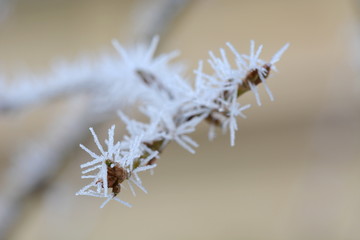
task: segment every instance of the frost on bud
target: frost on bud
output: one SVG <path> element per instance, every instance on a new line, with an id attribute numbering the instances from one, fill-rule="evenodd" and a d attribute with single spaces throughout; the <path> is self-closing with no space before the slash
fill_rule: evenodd
<path id="1" fill-rule="evenodd" d="M 113 164 L 110 160 L 106 160 L 105 162 L 107 166 L 107 186 L 108 188 L 112 188 L 112 191 L 115 197 L 120 191 L 121 189 L 121 183 L 125 181 L 126 180 L 128 180 L 131 175 L 130 171 L 123 168 L 117 163 Z M 102 180 L 97 181 L 102 183 Z"/>
<path id="2" fill-rule="evenodd" d="M 120 202 L 128 206 L 132 206 L 116 197 L 119 192 L 120 192 L 122 184 L 126 181 L 133 194 L 136 195 L 132 185 L 133 183 L 143 191 L 147 192 L 142 183 L 138 173 L 155 168 L 157 164 L 148 165 L 149 161 L 157 157 L 158 152 L 152 150 L 147 148 L 142 148 L 141 138 L 137 137 L 138 138 L 127 139 L 126 141 L 114 143 L 114 131 L 115 127 L 113 126 L 109 131 L 109 137 L 105 142 L 108 147 L 105 151 L 92 128 L 90 130 L 93 135 L 96 144 L 101 154 L 98 155 L 82 145 L 79 145 L 94 159 L 80 166 L 83 168 L 88 168 L 81 173 L 85 174 L 96 171 L 96 174 L 82 176 L 82 178 L 88 178 L 93 179 L 91 183 L 82 188 L 76 195 L 85 195 L 103 198 L 107 198 L 101 208 L 112 199 Z M 112 189 L 112 193 L 109 193 L 108 188 Z"/>

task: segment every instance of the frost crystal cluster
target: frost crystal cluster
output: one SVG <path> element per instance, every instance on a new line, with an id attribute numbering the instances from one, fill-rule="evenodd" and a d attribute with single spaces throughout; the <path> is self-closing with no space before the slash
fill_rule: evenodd
<path id="1" fill-rule="evenodd" d="M 131 119 L 122 112 L 118 112 L 120 119 L 126 124 L 128 133 L 119 142 L 114 139 L 114 125 L 109 129 L 108 136 L 103 146 L 92 128 L 90 130 L 98 149 L 95 153 L 84 146 L 80 145 L 92 158 L 89 162 L 81 165 L 83 175 L 82 178 L 88 178 L 92 181 L 76 194 L 106 198 L 101 207 L 105 206 L 110 200 L 115 200 L 129 206 L 132 206 L 117 197 L 123 187 L 128 187 L 135 196 L 135 186 L 146 192 L 139 175 L 140 172 L 154 169 L 160 153 L 170 141 L 174 141 L 193 154 L 198 144 L 189 136 L 200 122 L 205 121 L 210 124 L 209 138 L 214 138 L 214 127 L 221 127 L 225 133 L 229 129 L 231 146 L 235 144 L 235 132 L 237 128 L 237 117 L 245 118 L 243 111 L 251 106 L 238 104 L 238 98 L 244 93 L 251 90 L 254 94 L 258 105 L 261 105 L 260 97 L 258 93 L 257 86 L 262 83 L 270 99 L 273 100 L 273 96 L 266 83 L 271 71 L 276 69 L 275 64 L 287 48 L 288 44 L 279 50 L 268 63 L 259 58 L 263 46 L 256 48 L 252 40 L 249 55 L 239 54 L 231 44 L 226 44 L 235 60 L 234 65 L 230 64 L 224 49 L 220 49 L 220 57 L 216 56 L 213 52 L 209 52 L 210 58 L 208 62 L 214 72 L 210 74 L 203 73 L 203 61 L 199 62 L 198 69 L 194 71 L 196 77 L 194 87 L 192 87 L 182 73 L 182 69 L 177 65 L 169 62 L 178 54 L 175 52 L 154 57 L 154 53 L 159 39 L 155 37 L 149 46 L 140 45 L 132 49 L 126 49 L 116 41 L 112 42 L 121 57 L 118 64 L 122 79 L 115 83 L 113 89 L 126 88 L 131 92 L 131 101 L 140 103 L 138 108 L 149 120 L 145 123 Z"/>

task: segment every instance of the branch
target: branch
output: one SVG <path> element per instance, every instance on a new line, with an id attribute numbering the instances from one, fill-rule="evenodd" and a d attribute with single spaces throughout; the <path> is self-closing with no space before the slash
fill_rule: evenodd
<path id="1" fill-rule="evenodd" d="M 266 80 L 269 76 L 271 70 L 276 70 L 274 63 L 278 61 L 283 52 L 287 49 L 288 44 L 275 54 L 272 60 L 267 63 L 259 59 L 262 46 L 255 52 L 254 42 L 251 42 L 250 55 L 241 55 L 228 43 L 230 50 L 234 53 L 237 68 L 233 69 L 228 60 L 224 50 L 220 48 L 221 58 L 217 58 L 211 51 L 209 62 L 215 73 L 211 75 L 202 73 L 202 62 L 199 63 L 199 69 L 195 72 L 197 76 L 194 90 L 184 78 L 174 71 L 169 63 L 162 59 L 170 59 L 165 56 L 151 58 L 154 51 L 154 44 L 150 44 L 149 50 L 138 51 L 136 57 L 130 54 L 117 42 L 116 47 L 129 66 L 129 79 L 140 79 L 147 88 L 140 91 L 139 99 L 143 104 L 140 110 L 150 119 L 149 123 L 143 123 L 130 119 L 119 111 L 119 116 L 126 125 L 129 135 L 124 136 L 122 141 L 114 141 L 114 125 L 109 131 L 109 137 L 105 142 L 107 146 L 107 150 L 103 147 L 94 131 L 90 129 L 100 154 L 95 153 L 81 144 L 81 146 L 93 159 L 81 166 L 84 174 L 98 171 L 96 174 L 86 175 L 82 177 L 92 179 L 91 183 L 82 188 L 77 194 L 106 198 L 101 207 L 105 206 L 112 198 L 128 206 L 132 206 L 117 197 L 121 189 L 121 185 L 127 181 L 133 193 L 132 182 L 145 192 L 142 182 L 137 173 L 155 168 L 159 155 L 170 141 L 174 141 L 190 152 L 195 153 L 194 147 L 199 145 L 187 135 L 195 131 L 196 127 L 201 121 L 206 120 L 211 124 L 230 130 L 231 145 L 234 145 L 237 127 L 236 116 L 245 117 L 243 111 L 251 106 L 249 105 L 241 106 L 236 100 L 246 92 L 251 91 L 255 94 L 259 105 L 261 104 L 257 90 L 257 86 L 261 83 L 266 87 L 269 97 L 273 99 L 272 95 L 266 84 Z M 109 193 L 108 188 L 113 189 Z M 139 89 L 134 89 L 135 93 Z"/>

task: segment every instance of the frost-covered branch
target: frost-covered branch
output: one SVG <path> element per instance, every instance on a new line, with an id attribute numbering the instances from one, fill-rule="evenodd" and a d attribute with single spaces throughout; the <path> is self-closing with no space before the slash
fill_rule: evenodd
<path id="1" fill-rule="evenodd" d="M 4 80 L 0 78 L 0 114 L 13 111 L 20 111 L 38 104 L 46 104 L 55 99 L 66 97 L 71 97 L 85 94 L 87 99 L 77 113 L 61 116 L 52 123 L 56 126 L 39 135 L 35 147 L 31 140 L 27 145 L 18 147 L 21 153 L 13 158 L 18 164 L 14 164 L 11 172 L 25 172 L 25 174 L 17 174 L 17 194 L 8 194 L 7 189 L 1 192 L 0 202 L 3 207 L 0 211 L 0 238 L 6 235 L 9 226 L 15 223 L 15 215 L 22 209 L 21 205 L 31 197 L 37 186 L 42 185 L 44 180 L 48 178 L 53 178 L 59 167 L 64 164 L 65 155 L 84 137 L 87 128 L 106 120 L 118 110 L 131 105 L 136 97 L 131 94 L 133 89 L 137 86 L 137 82 L 126 81 L 128 85 L 124 85 L 126 65 L 117 55 L 103 53 L 98 59 L 83 58 L 71 63 L 65 62 L 59 62 L 53 65 L 52 70 L 48 74 L 40 76 L 27 73 L 23 73 L 11 81 L 8 79 Z M 162 17 L 150 20 L 142 21 L 142 25 L 132 27 L 133 31 L 137 33 L 137 40 L 146 39 L 150 36 L 165 32 L 171 24 L 173 18 L 179 14 L 179 10 L 185 7 L 191 1 L 183 0 L 164 0 L 150 3 L 157 9 L 155 14 L 147 8 L 136 7 L 140 11 L 135 11 L 140 15 L 151 12 L 150 15 Z M 61 131 L 57 129 L 61 123 L 69 124 L 74 131 Z M 10 175 L 4 176 L 6 182 L 11 182 Z M 146 29 L 136 29 L 143 26 L 143 22 L 147 22 Z M 31 179 L 27 177 L 37 175 Z M 48 141 L 49 136 L 52 140 Z M 135 17 L 136 21 L 140 19 Z M 28 184 L 20 184 L 24 182 Z"/>
<path id="2" fill-rule="evenodd" d="M 103 95 L 107 94 L 107 101 L 109 100 L 110 88 L 114 87 L 113 83 L 118 82 L 123 76 L 122 67 L 122 63 L 118 61 L 118 57 L 108 54 L 104 54 L 101 58 L 92 61 L 88 59 L 82 59 L 72 63 L 59 62 L 53 65 L 51 72 L 41 77 L 29 74 L 23 74 L 12 81 L 12 83 L 6 84 L 5 81 L 0 81 L 0 113 L 3 112 L 20 110 L 24 108 L 28 108 L 33 105 L 46 103 L 54 99 L 61 98 L 70 95 L 78 95 L 81 93 L 86 93 L 90 95 L 96 108 L 104 100 Z M 120 101 L 118 95 L 113 95 L 111 101 L 116 103 L 106 105 L 109 107 L 115 105 L 119 106 Z M 118 88 L 119 94 L 123 94 L 126 92 L 119 92 L 122 89 Z"/>
<path id="3" fill-rule="evenodd" d="M 256 87 L 261 83 L 265 88 L 271 100 L 273 100 L 273 96 L 266 83 L 271 71 L 276 70 L 274 65 L 279 59 L 288 46 L 287 44 L 277 52 L 268 63 L 259 58 L 263 46 L 255 50 L 255 43 L 251 41 L 250 55 L 239 54 L 231 44 L 226 43 L 235 58 L 236 67 L 231 66 L 224 49 L 220 49 L 220 58 L 211 51 L 208 62 L 213 70 L 212 74 L 202 73 L 203 64 L 200 60 L 198 69 L 194 71 L 196 78 L 194 88 L 187 82 L 181 71 L 169 62 L 175 54 L 167 54 L 154 57 L 154 52 L 159 38 L 154 38 L 147 49 L 143 46 L 128 50 L 115 41 L 114 45 L 126 66 L 124 71 L 126 71 L 125 86 L 130 81 L 136 84 L 132 90 L 133 98 L 140 102 L 140 110 L 149 120 L 148 124 L 131 119 L 119 111 L 119 116 L 126 125 L 128 132 L 119 142 L 114 140 L 114 126 L 110 129 L 108 139 L 104 141 L 107 149 L 103 147 L 93 129 L 90 129 L 98 149 L 98 154 L 82 145 L 81 146 L 93 159 L 82 165 L 83 171 L 83 178 L 91 178 L 91 182 L 80 190 L 76 195 L 88 195 L 107 199 L 101 204 L 101 208 L 112 199 L 116 200 L 130 206 L 117 197 L 122 185 L 126 182 L 131 190 L 135 195 L 133 184 L 146 193 L 138 173 L 155 168 L 159 154 L 170 141 L 174 141 L 193 154 L 198 144 L 188 135 L 194 132 L 198 124 L 205 119 L 212 126 L 220 126 L 224 132 L 229 128 L 231 145 L 235 145 L 235 132 L 238 128 L 237 123 L 237 117 L 246 117 L 243 113 L 251 105 L 242 105 L 236 100 L 247 91 L 252 91 L 255 95 L 258 105 L 262 104 Z M 210 136 L 214 136 L 212 131 Z"/>

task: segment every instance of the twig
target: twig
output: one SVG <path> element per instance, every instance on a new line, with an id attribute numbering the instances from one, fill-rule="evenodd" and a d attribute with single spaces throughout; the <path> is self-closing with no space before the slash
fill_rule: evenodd
<path id="1" fill-rule="evenodd" d="M 119 91 L 113 94 L 110 102 L 108 96 L 115 89 L 112 83 L 117 82 L 124 77 L 122 70 L 119 66 L 118 58 L 108 55 L 92 63 L 86 60 L 77 62 L 73 64 L 57 65 L 52 73 L 43 77 L 28 77 L 17 81 L 16 85 L 8 86 L 1 82 L 0 95 L 0 112 L 18 111 L 29 107 L 33 105 L 46 103 L 54 99 L 77 95 L 81 92 L 86 93 L 89 97 L 85 107 L 81 110 L 82 114 L 73 113 L 62 117 L 56 122 L 54 127 L 50 127 L 45 135 L 39 136 L 38 146 L 40 151 L 34 151 L 32 143 L 24 148 L 29 149 L 28 155 L 24 154 L 17 157 L 20 164 L 16 165 L 8 173 L 25 171 L 23 175 L 16 174 L 18 182 L 16 183 L 12 180 L 14 176 L 9 173 L 6 181 L 9 186 L 16 186 L 17 191 L 13 191 L 13 188 L 9 188 L 1 193 L 0 201 L 2 209 L 0 211 L 0 239 L 4 238 L 15 223 L 24 203 L 45 180 L 53 177 L 64 163 L 64 153 L 69 152 L 85 135 L 84 128 L 106 120 L 108 116 L 112 116 L 116 110 L 126 105 L 126 90 L 122 95 Z M 168 14 L 165 23 L 156 21 L 151 24 L 161 24 L 161 26 L 152 26 L 148 32 L 140 38 L 146 38 L 146 34 L 153 35 L 160 32 L 162 28 L 166 29 L 175 15 Z M 178 11 L 173 9 L 173 4 L 166 7 L 159 7 L 160 10 L 169 12 Z M 69 124 L 66 131 L 58 131 L 58 126 Z M 28 81 L 35 78 L 38 84 Z M 55 141 L 46 141 L 48 136 Z M 29 167 L 34 165 L 37 160 L 37 167 Z M 168 4 L 168 2 L 160 2 L 160 4 Z M 116 69 L 116 71 L 107 71 L 110 69 Z M 105 101 L 107 107 L 102 107 Z M 157 14 L 163 16 L 162 11 Z M 20 184 L 27 181 L 26 185 Z"/>

